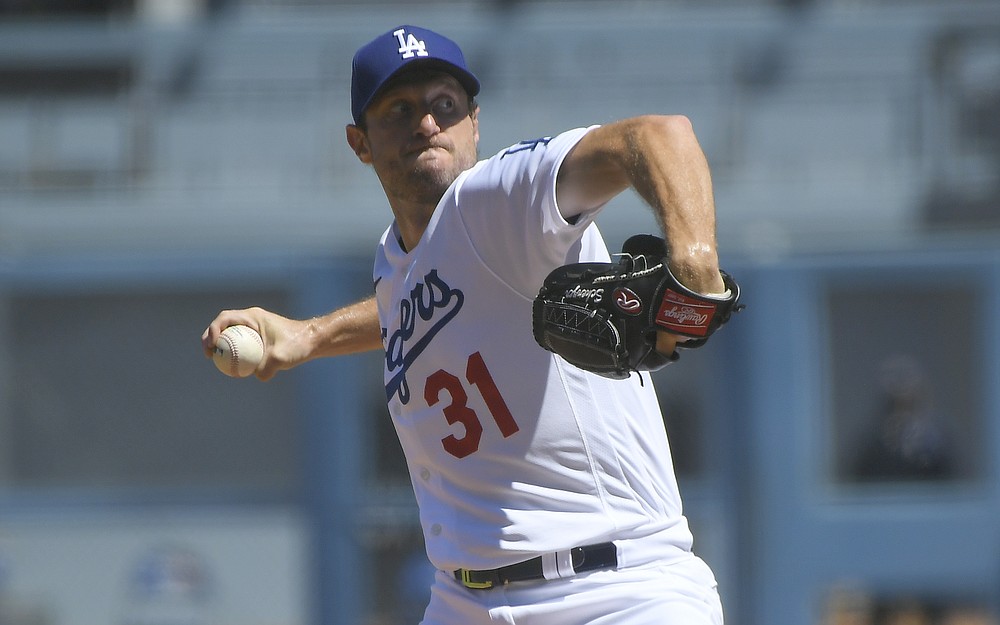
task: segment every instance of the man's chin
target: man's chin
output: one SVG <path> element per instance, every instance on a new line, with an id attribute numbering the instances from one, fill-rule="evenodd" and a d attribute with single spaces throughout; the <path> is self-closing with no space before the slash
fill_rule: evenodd
<path id="1" fill-rule="evenodd" d="M 420 153 L 414 160 L 408 176 L 411 188 L 416 192 L 440 197 L 467 167 L 462 167 L 452 157 L 450 152 L 439 148 L 431 148 Z M 473 161 L 469 166 L 475 165 Z"/>
<path id="2" fill-rule="evenodd" d="M 437 167 L 415 167 L 409 176 L 411 189 L 415 194 L 431 196 L 439 198 L 447 190 L 457 177 L 459 172 L 455 172 L 454 170 Z"/>

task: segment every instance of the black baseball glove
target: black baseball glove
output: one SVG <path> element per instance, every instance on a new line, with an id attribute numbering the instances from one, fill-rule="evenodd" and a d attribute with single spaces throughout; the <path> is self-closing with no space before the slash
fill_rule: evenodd
<path id="1" fill-rule="evenodd" d="M 732 313 L 741 310 L 739 286 L 727 273 L 721 272 L 728 291 L 724 297 L 710 297 L 693 292 L 680 284 L 666 266 L 664 239 L 650 235 L 635 235 L 626 241 L 616 263 L 576 263 L 557 268 L 549 274 L 533 303 L 533 335 L 539 345 L 583 369 L 614 379 L 625 379 L 634 371 L 650 371 L 658 369 L 678 359 L 678 351 L 665 355 L 655 350 L 657 330 L 667 331 L 686 339 L 677 346 L 688 349 L 702 346 L 715 331 L 729 320 Z"/>

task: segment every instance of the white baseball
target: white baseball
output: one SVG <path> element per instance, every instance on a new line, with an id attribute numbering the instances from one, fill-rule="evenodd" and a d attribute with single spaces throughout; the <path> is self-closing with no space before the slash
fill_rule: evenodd
<path id="1" fill-rule="evenodd" d="M 216 343 L 213 360 L 217 368 L 226 375 L 233 377 L 246 377 L 253 374 L 262 360 L 264 353 L 264 345 L 261 335 L 250 327 L 243 325 L 235 325 L 227 328 L 222 332 Z"/>

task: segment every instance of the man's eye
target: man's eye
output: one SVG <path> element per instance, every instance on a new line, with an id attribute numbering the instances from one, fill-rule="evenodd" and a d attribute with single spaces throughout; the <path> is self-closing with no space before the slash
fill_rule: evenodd
<path id="1" fill-rule="evenodd" d="M 453 111 L 456 107 L 456 103 L 454 99 L 450 98 L 443 98 L 438 101 L 436 107 L 438 111 L 445 113 L 449 113 Z"/>
<path id="2" fill-rule="evenodd" d="M 389 107 L 388 114 L 394 117 L 401 117 L 406 116 L 409 112 L 410 108 L 408 104 L 404 102 L 398 102 Z"/>

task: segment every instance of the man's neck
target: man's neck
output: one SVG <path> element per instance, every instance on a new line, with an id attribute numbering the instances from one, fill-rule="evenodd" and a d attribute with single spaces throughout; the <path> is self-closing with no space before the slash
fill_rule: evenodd
<path id="1" fill-rule="evenodd" d="M 428 225 L 436 206 L 418 205 L 413 204 L 400 209 L 396 205 L 392 205 L 401 244 L 405 251 L 411 251 L 416 247 Z"/>

